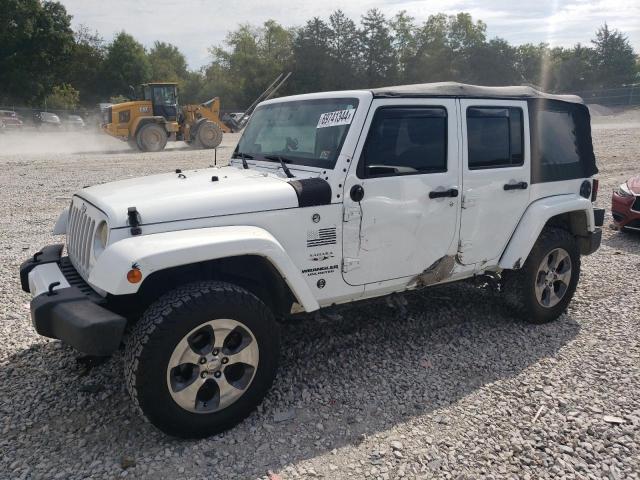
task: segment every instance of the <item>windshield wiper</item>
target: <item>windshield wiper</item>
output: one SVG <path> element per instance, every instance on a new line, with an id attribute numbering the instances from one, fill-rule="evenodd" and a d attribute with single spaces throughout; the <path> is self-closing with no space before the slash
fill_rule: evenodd
<path id="1" fill-rule="evenodd" d="M 243 169 L 249 169 L 248 163 L 247 163 L 246 159 L 251 159 L 255 158 L 252 155 L 243 153 L 244 152 L 240 152 L 238 153 L 234 153 L 232 156 L 233 159 L 241 158 L 243 167 Z"/>
<path id="2" fill-rule="evenodd" d="M 289 168 L 287 166 L 285 162 L 291 163 L 291 160 L 281 157 L 283 156 L 275 155 L 266 155 L 263 157 L 269 160 L 276 160 L 280 162 L 281 167 L 288 178 L 294 178 L 294 176 L 291 172 Z"/>

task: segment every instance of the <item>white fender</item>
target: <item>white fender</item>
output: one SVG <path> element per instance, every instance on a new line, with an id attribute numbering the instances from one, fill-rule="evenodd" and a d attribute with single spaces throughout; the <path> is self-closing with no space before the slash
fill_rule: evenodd
<path id="1" fill-rule="evenodd" d="M 504 269 L 512 269 L 517 265 L 523 265 L 546 223 L 552 217 L 564 213 L 579 211 L 584 211 L 587 219 L 587 229 L 591 232 L 595 230 L 595 224 L 592 204 L 590 200 L 575 194 L 567 194 L 543 198 L 532 203 L 526 210 L 500 259 L 499 266 Z"/>
<path id="2" fill-rule="evenodd" d="M 298 269 L 279 242 L 264 229 L 250 226 L 226 226 L 169 232 L 133 237 L 118 241 L 106 248 L 98 258 L 89 275 L 88 281 L 91 285 L 114 295 L 132 294 L 136 292 L 147 277 L 154 272 L 173 267 L 222 258 L 244 255 L 258 255 L 264 257 L 270 261 L 287 283 L 299 303 L 309 312 L 319 309 L 319 305 Z M 131 284 L 125 277 L 134 264 L 140 269 L 143 275 L 143 282 Z"/>

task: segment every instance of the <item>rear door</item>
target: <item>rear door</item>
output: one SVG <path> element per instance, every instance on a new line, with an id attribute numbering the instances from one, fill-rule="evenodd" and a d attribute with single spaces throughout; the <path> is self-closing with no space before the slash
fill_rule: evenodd
<path id="1" fill-rule="evenodd" d="M 458 258 L 463 264 L 491 263 L 499 258 L 529 203 L 530 169 L 530 146 L 527 101 L 485 100 L 462 99 L 460 103 L 463 139 L 463 183 L 461 225 Z"/>
<path id="2" fill-rule="evenodd" d="M 343 277 L 351 286 L 403 278 L 419 274 L 450 252 L 457 234 L 460 181 L 457 107 L 455 99 L 378 99 L 373 102 L 356 152 L 357 168 L 351 168 L 345 183 L 343 238 Z"/>

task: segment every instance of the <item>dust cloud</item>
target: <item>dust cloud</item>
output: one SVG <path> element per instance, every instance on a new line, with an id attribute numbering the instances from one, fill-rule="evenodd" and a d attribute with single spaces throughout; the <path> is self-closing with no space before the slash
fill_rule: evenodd
<path id="1" fill-rule="evenodd" d="M 107 153 L 112 152 L 117 153 L 129 151 L 129 147 L 126 143 L 95 130 L 74 132 L 66 131 L 42 131 L 35 129 L 25 128 L 20 131 L 6 131 L 0 134 L 0 155 L 47 154 L 67 154 L 103 152 Z"/>

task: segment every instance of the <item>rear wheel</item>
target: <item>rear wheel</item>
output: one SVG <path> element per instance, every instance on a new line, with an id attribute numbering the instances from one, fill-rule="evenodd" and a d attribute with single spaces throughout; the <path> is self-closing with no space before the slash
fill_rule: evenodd
<path id="1" fill-rule="evenodd" d="M 167 135 L 165 129 L 159 125 L 154 123 L 144 125 L 138 132 L 136 139 L 137 144 L 142 151 L 151 152 L 155 152 L 163 150 L 165 148 L 167 141 Z"/>
<path id="2" fill-rule="evenodd" d="M 132 331 L 125 350 L 125 372 L 129 393 L 146 418 L 159 429 L 170 435 L 187 438 L 207 437 L 230 428 L 249 415 L 262 400 L 272 383 L 276 373 L 279 348 L 277 327 L 272 314 L 263 302 L 246 290 L 232 284 L 221 282 L 201 282 L 180 287 L 162 297 L 150 307 Z"/>
<path id="3" fill-rule="evenodd" d="M 217 147 L 221 142 L 223 137 L 223 133 L 220 127 L 211 121 L 205 121 L 198 125 L 193 144 L 197 148 L 211 149 Z"/>
<path id="4" fill-rule="evenodd" d="M 542 232 L 522 268 L 514 271 L 507 271 L 503 273 L 504 286 L 507 300 L 519 315 L 531 323 L 545 323 L 555 320 L 565 311 L 573 296 L 579 279 L 580 271 L 580 255 L 578 246 L 573 235 L 564 229 L 549 227 Z"/>

